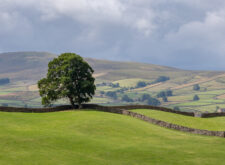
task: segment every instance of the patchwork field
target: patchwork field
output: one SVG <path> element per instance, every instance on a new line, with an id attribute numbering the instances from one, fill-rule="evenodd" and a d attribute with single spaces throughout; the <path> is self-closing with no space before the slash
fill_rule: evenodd
<path id="1" fill-rule="evenodd" d="M 95 103 L 107 105 L 141 104 L 150 104 L 146 101 L 141 100 L 142 94 L 148 94 L 157 99 L 161 102 L 161 106 L 172 108 L 177 107 L 182 111 L 191 111 L 214 112 L 221 108 L 225 108 L 225 72 L 211 71 L 190 71 L 169 67 L 149 64 L 130 62 L 119 62 L 103 60 L 98 60 L 90 58 L 86 59 L 95 71 L 94 75 L 96 78 L 97 91 L 95 96 L 91 103 Z M 47 63 L 53 58 L 58 56 L 50 53 L 34 52 L 16 52 L 14 53 L 6 53 L 0 54 L 0 78 L 10 77 L 10 84 L 4 85 L 0 85 L 0 105 L 27 107 L 41 107 L 41 101 L 36 84 L 39 79 L 45 76 L 47 69 Z M 167 97 L 167 100 L 161 98 L 157 98 L 158 92 L 172 90 L 173 95 Z M 163 76 L 169 77 L 169 80 L 162 82 L 156 82 L 157 79 Z M 129 102 L 122 100 L 124 95 L 126 95 L 133 100 Z M 145 82 L 146 86 L 136 88 L 139 82 Z M 193 86 L 198 84 L 200 88 L 199 90 L 193 90 Z M 198 95 L 199 99 L 198 101 L 193 101 L 194 95 Z M 64 99 L 55 104 L 63 104 L 67 103 Z M 107 92 L 116 92 L 113 96 L 108 95 Z M 112 84 L 119 84 L 119 86 L 113 86 Z"/>
<path id="2" fill-rule="evenodd" d="M 137 119 L 121 115 L 88 110 L 86 111 L 71 111 L 40 114 L 12 113 L 0 112 L 0 146 L 1 150 L 0 155 L 0 165 L 9 165 L 46 164 L 50 165 L 61 164 L 68 164 L 91 165 L 95 164 L 102 165 L 109 164 L 133 165 L 137 164 L 146 165 L 153 164 L 162 165 L 166 164 L 171 165 L 179 164 L 210 165 L 212 164 L 223 165 L 225 154 L 224 150 L 225 144 L 223 138 L 211 137 L 195 135 L 180 132 L 159 127 Z"/>

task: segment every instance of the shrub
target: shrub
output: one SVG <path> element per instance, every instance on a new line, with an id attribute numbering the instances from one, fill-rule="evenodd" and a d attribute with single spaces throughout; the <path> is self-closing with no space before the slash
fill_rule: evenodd
<path id="1" fill-rule="evenodd" d="M 157 96 L 159 98 L 167 97 L 166 96 L 166 92 L 164 91 L 162 91 L 158 93 Z"/>
<path id="2" fill-rule="evenodd" d="M 201 99 L 198 97 L 200 96 L 196 95 L 193 97 L 193 101 L 197 101 Z"/>
<path id="3" fill-rule="evenodd" d="M 8 107 L 8 104 L 6 103 L 2 103 L 3 108 L 4 107 Z"/>
<path id="4" fill-rule="evenodd" d="M 138 88 L 144 87 L 147 86 L 146 82 L 142 81 L 139 81 L 136 86 Z"/>
<path id="5" fill-rule="evenodd" d="M 148 99 L 147 104 L 150 105 L 155 106 L 159 106 L 161 104 L 159 100 L 155 98 L 152 98 L 152 97 Z"/>
<path id="6" fill-rule="evenodd" d="M 164 82 L 168 80 L 170 80 L 170 78 L 165 76 L 162 76 L 158 77 L 155 81 L 155 83 Z"/>
<path id="7" fill-rule="evenodd" d="M 143 94 L 140 100 L 140 101 L 144 101 L 150 99 L 152 97 L 148 94 Z"/>
<path id="8" fill-rule="evenodd" d="M 193 87 L 193 90 L 198 91 L 200 90 L 200 88 L 199 84 L 195 84 Z"/>
<path id="9" fill-rule="evenodd" d="M 129 96 L 126 95 L 123 95 L 122 100 L 122 101 L 129 102 L 133 102 L 133 98 L 132 100 Z"/>
<path id="10" fill-rule="evenodd" d="M 113 91 L 108 91 L 106 94 L 106 96 L 110 97 L 114 99 L 117 99 L 117 93 Z"/>
<path id="11" fill-rule="evenodd" d="M 164 102 L 168 102 L 168 100 L 166 96 L 162 97 L 162 98 Z"/>
<path id="12" fill-rule="evenodd" d="M 10 83 L 10 79 L 8 78 L 4 78 L 0 79 L 0 85 L 10 84 L 8 83 Z"/>
<path id="13" fill-rule="evenodd" d="M 167 90 L 166 92 L 166 96 L 173 96 L 173 91 L 171 90 Z"/>

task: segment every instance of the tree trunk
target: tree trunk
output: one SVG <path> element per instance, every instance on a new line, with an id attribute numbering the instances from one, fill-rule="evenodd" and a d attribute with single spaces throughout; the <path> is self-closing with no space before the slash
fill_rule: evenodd
<path id="1" fill-rule="evenodd" d="M 73 109 L 77 109 L 76 108 L 75 104 L 72 98 L 69 98 L 71 105 Z"/>
<path id="2" fill-rule="evenodd" d="M 78 103 L 78 108 L 81 109 L 82 109 L 82 104 L 80 103 Z"/>

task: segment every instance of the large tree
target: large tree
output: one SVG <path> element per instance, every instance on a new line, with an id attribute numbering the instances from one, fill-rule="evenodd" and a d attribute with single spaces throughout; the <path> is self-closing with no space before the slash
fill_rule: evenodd
<path id="1" fill-rule="evenodd" d="M 59 99 L 66 98 L 70 101 L 71 105 L 75 108 L 75 104 L 78 104 L 80 109 L 82 103 L 90 101 L 95 93 L 96 86 L 94 84 L 95 79 L 92 75 L 94 71 L 89 65 L 86 61 L 84 61 L 82 57 L 76 54 L 72 53 L 65 53 L 49 62 L 48 66 L 48 70 L 47 77 L 42 79 L 38 82 L 39 92 L 42 99 L 42 104 L 46 106 L 50 105 L 55 101 Z"/>

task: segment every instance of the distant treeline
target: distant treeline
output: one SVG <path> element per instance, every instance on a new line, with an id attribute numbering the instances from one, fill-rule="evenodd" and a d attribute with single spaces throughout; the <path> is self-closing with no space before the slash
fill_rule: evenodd
<path id="1" fill-rule="evenodd" d="M 8 83 L 10 83 L 10 79 L 8 78 L 1 78 L 0 81 L 0 85 L 10 84 Z"/>

